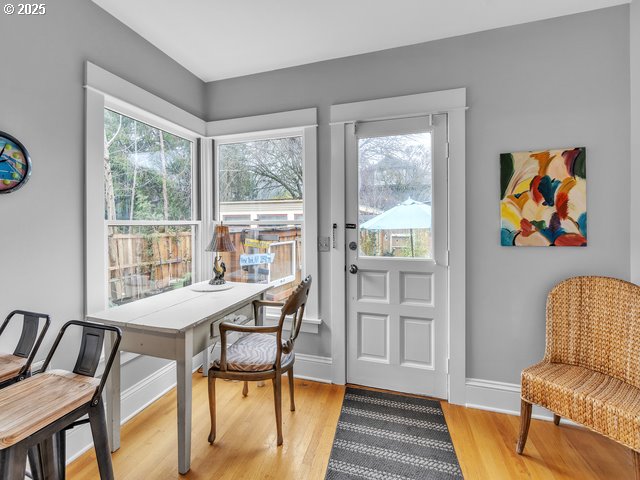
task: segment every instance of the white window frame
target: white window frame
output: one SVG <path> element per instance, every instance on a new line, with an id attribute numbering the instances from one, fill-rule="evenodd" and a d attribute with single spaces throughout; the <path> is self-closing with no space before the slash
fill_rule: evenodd
<path id="1" fill-rule="evenodd" d="M 85 84 L 85 126 L 86 130 L 85 153 L 85 300 L 84 311 L 85 315 L 108 308 L 108 227 L 117 225 L 138 226 L 173 225 L 190 225 L 195 227 L 192 249 L 192 264 L 194 282 L 200 281 L 202 274 L 202 237 L 201 204 L 202 180 L 199 174 L 202 163 L 202 149 L 197 148 L 205 132 L 205 122 L 164 100 L 87 61 Z M 131 221 L 127 220 L 109 221 L 104 219 L 104 181 L 103 158 L 104 112 L 106 108 L 192 142 L 192 189 L 192 219 L 183 221 Z"/>
<path id="2" fill-rule="evenodd" d="M 224 221 L 224 225 L 280 225 L 284 223 L 302 226 L 303 249 L 302 276 L 312 275 L 313 281 L 309 299 L 303 320 L 302 331 L 308 333 L 317 333 L 322 322 L 319 313 L 318 282 L 318 255 L 317 238 L 318 212 L 317 189 L 317 112 L 315 108 L 211 122 L 207 122 L 207 133 L 212 142 L 207 142 L 211 151 L 208 157 L 214 160 L 203 163 L 203 177 L 215 179 L 204 187 L 204 203 L 203 230 L 206 236 L 220 220 L 218 192 L 218 149 L 219 145 L 298 136 L 303 138 L 303 214 L 304 220 L 291 219 L 274 221 L 265 220 L 235 221 Z M 279 311 L 275 309 L 267 309 L 264 323 L 274 323 L 279 317 Z M 212 254 L 208 254 L 204 264 L 213 262 Z M 285 328 L 290 327 L 287 321 Z"/>
<path id="3" fill-rule="evenodd" d="M 296 242 L 293 240 L 287 240 L 289 241 L 274 242 L 269 244 L 269 252 L 272 252 L 272 247 L 283 245 L 290 245 L 292 250 L 292 256 L 290 264 L 291 266 L 291 271 L 295 272 L 295 262 L 297 254 L 296 246 Z M 268 282 L 273 284 L 274 287 L 286 284 L 291 282 L 295 280 L 295 275 L 289 275 L 280 279 L 275 280 L 271 280 L 271 263 L 269 266 L 269 278 Z"/>

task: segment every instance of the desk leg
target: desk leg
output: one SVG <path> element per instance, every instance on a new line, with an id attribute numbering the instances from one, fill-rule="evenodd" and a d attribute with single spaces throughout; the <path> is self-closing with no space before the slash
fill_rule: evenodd
<path id="1" fill-rule="evenodd" d="M 207 346 L 203 352 L 203 359 L 202 376 L 207 378 L 208 374 L 208 370 L 211 362 L 210 359 L 210 346 Z"/>
<path id="2" fill-rule="evenodd" d="M 117 351 L 106 384 L 106 406 L 107 428 L 110 447 L 112 452 L 117 451 L 120 447 L 121 404 L 121 387 L 120 383 L 121 365 L 121 356 L 120 351 Z M 107 346 L 107 351 L 110 351 L 117 338 L 114 332 L 106 332 Z"/>
<path id="3" fill-rule="evenodd" d="M 191 436 L 192 414 L 192 369 L 193 347 L 193 330 L 188 330 L 182 336 L 177 339 L 176 349 L 177 353 L 177 407 L 178 439 L 178 465 L 180 474 L 186 474 L 190 468 Z"/>
<path id="4" fill-rule="evenodd" d="M 264 318 L 265 312 L 264 307 L 263 307 L 256 318 L 254 320 L 256 326 L 262 326 L 264 322 Z M 261 380 L 261 381 L 256 382 L 258 387 L 263 387 L 265 386 L 265 382 Z M 261 300 L 265 300 L 265 296 L 263 293 L 260 298 Z"/>

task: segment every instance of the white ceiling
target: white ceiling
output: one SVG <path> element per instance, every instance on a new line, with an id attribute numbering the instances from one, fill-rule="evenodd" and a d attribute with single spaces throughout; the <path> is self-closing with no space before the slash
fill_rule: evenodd
<path id="1" fill-rule="evenodd" d="M 206 82 L 385 49 L 596 9 L 630 2 L 628 0 L 293 0 L 92 0 Z"/>

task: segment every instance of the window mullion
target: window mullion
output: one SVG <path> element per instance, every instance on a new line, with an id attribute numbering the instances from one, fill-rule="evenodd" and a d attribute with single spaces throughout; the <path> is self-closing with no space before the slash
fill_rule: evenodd
<path id="1" fill-rule="evenodd" d="M 105 220 L 105 224 L 108 226 L 171 226 L 192 225 L 196 226 L 201 224 L 201 221 L 197 220 L 174 221 L 168 220 L 162 220 L 158 221 L 152 220 Z"/>

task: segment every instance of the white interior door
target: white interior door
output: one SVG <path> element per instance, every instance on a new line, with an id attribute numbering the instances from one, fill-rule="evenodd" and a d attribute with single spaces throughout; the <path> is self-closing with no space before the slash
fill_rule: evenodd
<path id="1" fill-rule="evenodd" d="M 447 397 L 448 320 L 448 203 L 447 180 L 447 116 L 442 114 L 413 118 L 358 123 L 347 126 L 346 203 L 347 235 L 347 382 L 355 384 L 443 398 Z"/>

